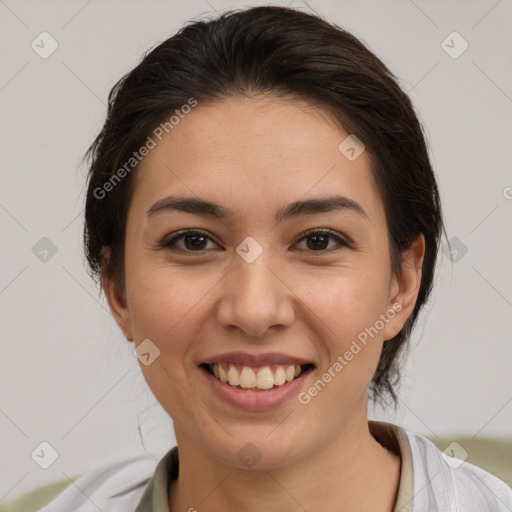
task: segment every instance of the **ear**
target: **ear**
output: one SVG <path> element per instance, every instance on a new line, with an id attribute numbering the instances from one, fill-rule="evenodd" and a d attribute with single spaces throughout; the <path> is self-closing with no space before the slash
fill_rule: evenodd
<path id="1" fill-rule="evenodd" d="M 129 342 L 134 340 L 131 323 L 131 318 L 125 294 L 125 288 L 122 284 L 117 282 L 107 271 L 110 254 L 110 249 L 105 246 L 102 250 L 102 282 L 103 290 L 107 299 L 110 309 L 119 327 Z"/>
<path id="2" fill-rule="evenodd" d="M 387 315 L 390 319 L 384 330 L 384 340 L 389 340 L 396 336 L 400 331 L 412 312 L 414 308 L 420 287 L 422 274 L 422 267 L 425 251 L 425 240 L 423 234 L 420 234 L 413 243 L 409 249 L 402 254 L 403 259 L 401 267 L 401 276 L 395 274 L 392 276 L 390 288 L 390 299 L 388 305 L 388 313 Z M 392 318 L 390 311 L 395 312 Z"/>

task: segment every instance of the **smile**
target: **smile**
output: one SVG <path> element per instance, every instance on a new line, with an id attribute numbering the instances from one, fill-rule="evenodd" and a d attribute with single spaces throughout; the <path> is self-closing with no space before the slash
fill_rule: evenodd
<path id="1" fill-rule="evenodd" d="M 298 365 L 280 365 L 276 364 L 259 367 L 254 367 L 243 365 L 224 362 L 219 363 L 207 364 L 202 365 L 208 372 L 223 383 L 227 384 L 232 387 L 249 391 L 267 391 L 290 382 L 299 377 L 313 366 L 312 364 Z"/>
<path id="2" fill-rule="evenodd" d="M 305 387 L 316 367 L 312 361 L 288 354 L 273 352 L 255 354 L 241 351 L 235 351 L 211 356 L 195 362 L 203 378 L 205 398 L 209 403 L 211 399 L 221 401 L 239 409 L 251 411 L 268 411 L 294 400 Z"/>

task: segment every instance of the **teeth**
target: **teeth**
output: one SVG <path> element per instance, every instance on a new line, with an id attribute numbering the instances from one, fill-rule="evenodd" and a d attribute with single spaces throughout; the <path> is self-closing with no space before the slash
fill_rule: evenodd
<path id="1" fill-rule="evenodd" d="M 274 373 L 273 380 L 273 384 L 277 386 L 283 385 L 286 381 L 286 376 L 284 368 L 282 366 L 278 366 L 275 372 Z"/>
<path id="2" fill-rule="evenodd" d="M 293 380 L 301 374 L 302 370 L 300 365 L 290 365 L 284 366 L 276 364 L 274 372 L 268 365 L 257 370 L 253 370 L 251 367 L 244 366 L 240 372 L 235 365 L 229 364 L 227 373 L 222 364 L 212 364 L 211 368 L 215 377 L 228 384 L 234 387 L 240 387 L 244 389 L 254 389 L 267 390 L 271 389 L 275 386 L 280 386 Z"/>
<path id="3" fill-rule="evenodd" d="M 269 367 L 265 367 L 260 369 L 257 375 L 256 382 L 256 387 L 260 389 L 271 389 L 273 386 L 273 375 L 271 370 Z"/>
<path id="4" fill-rule="evenodd" d="M 240 386 L 243 388 L 252 388 L 256 386 L 256 376 L 254 372 L 251 368 L 247 367 L 244 367 L 241 372 L 239 382 L 240 380 Z"/>
<path id="5" fill-rule="evenodd" d="M 239 374 L 235 367 L 232 365 L 230 365 L 229 368 L 227 375 L 228 381 L 231 386 L 238 386 L 240 383 L 239 378 Z"/>
<path id="6" fill-rule="evenodd" d="M 287 382 L 291 382 L 294 379 L 295 375 L 295 367 L 293 366 L 288 366 L 285 373 L 285 377 Z"/>
<path id="7" fill-rule="evenodd" d="M 215 365 L 219 367 L 218 368 L 220 380 L 225 383 L 229 380 L 228 379 L 227 374 L 222 366 L 223 365 Z"/>

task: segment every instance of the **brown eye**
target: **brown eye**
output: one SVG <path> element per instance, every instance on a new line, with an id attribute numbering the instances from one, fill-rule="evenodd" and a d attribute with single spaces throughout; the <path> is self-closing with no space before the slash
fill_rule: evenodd
<path id="1" fill-rule="evenodd" d="M 306 240 L 307 250 L 315 252 L 330 252 L 330 250 L 325 251 L 329 245 L 329 241 L 332 240 L 336 241 L 338 246 L 348 247 L 348 243 L 346 243 L 343 239 L 336 235 L 332 232 L 328 230 L 317 230 L 308 232 L 299 242 Z"/>
<path id="2" fill-rule="evenodd" d="M 213 247 L 208 248 L 208 240 L 215 244 L 210 236 L 203 232 L 193 230 L 189 230 L 181 233 L 168 241 L 164 241 L 161 245 L 163 248 L 186 252 L 205 252 Z M 339 236 L 328 230 L 314 230 L 307 233 L 299 242 L 306 240 L 306 249 L 300 249 L 309 252 L 330 252 L 338 247 L 349 247 L 349 244 Z M 329 245 L 333 240 L 335 243 L 334 247 Z"/>
<path id="3" fill-rule="evenodd" d="M 182 233 L 168 241 L 163 241 L 162 247 L 174 250 L 175 249 L 190 252 L 203 252 L 207 247 L 207 242 L 212 239 L 205 233 L 198 231 L 189 230 Z M 182 245 L 177 243 L 183 241 Z"/>

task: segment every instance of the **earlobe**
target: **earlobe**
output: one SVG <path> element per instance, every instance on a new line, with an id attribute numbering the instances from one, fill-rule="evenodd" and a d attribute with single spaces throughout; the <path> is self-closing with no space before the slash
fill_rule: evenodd
<path id="1" fill-rule="evenodd" d="M 107 271 L 110 254 L 110 249 L 105 246 L 102 250 L 102 283 L 103 289 L 113 316 L 128 341 L 134 341 L 131 323 L 131 318 L 125 294 L 125 291 Z"/>
<path id="2" fill-rule="evenodd" d="M 388 308 L 396 313 L 393 317 L 386 325 L 384 336 L 384 340 L 392 339 L 398 334 L 413 311 L 420 288 L 422 275 L 422 268 L 425 251 L 425 240 L 422 233 L 416 239 L 408 250 L 403 253 L 403 259 L 401 267 L 401 275 L 394 275 L 390 289 L 390 299 Z"/>

